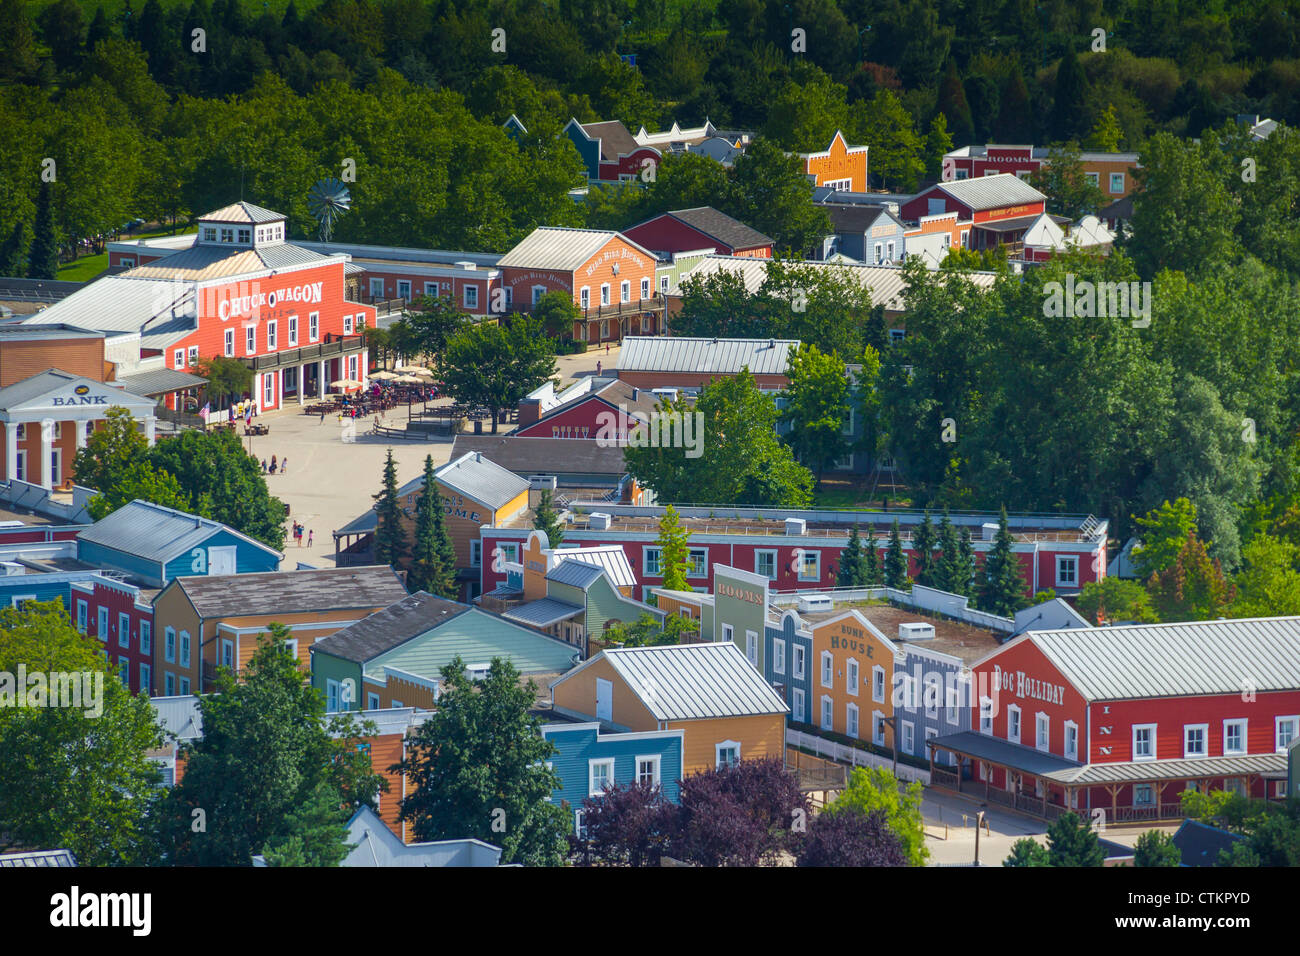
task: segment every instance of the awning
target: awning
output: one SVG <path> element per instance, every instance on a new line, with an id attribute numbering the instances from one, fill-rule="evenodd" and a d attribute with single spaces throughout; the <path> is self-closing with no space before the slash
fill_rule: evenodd
<path id="1" fill-rule="evenodd" d="M 121 377 L 111 384 L 122 388 L 130 393 L 150 397 L 184 389 L 206 386 L 207 380 L 199 376 L 173 369 L 162 368 L 155 370 Z"/>
<path id="2" fill-rule="evenodd" d="M 584 612 L 584 608 L 550 598 L 544 598 L 523 604 L 504 612 L 502 616 L 508 619 L 537 627 L 545 627 L 573 617 Z"/>

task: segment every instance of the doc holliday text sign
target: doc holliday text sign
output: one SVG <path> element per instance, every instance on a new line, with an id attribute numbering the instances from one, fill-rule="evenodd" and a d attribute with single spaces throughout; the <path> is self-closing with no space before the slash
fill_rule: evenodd
<path id="1" fill-rule="evenodd" d="M 994 670 L 994 685 L 997 690 L 1024 699 L 1038 700 L 1058 705 L 1064 705 L 1065 685 L 1055 684 L 1027 675 L 1022 671 L 1003 671 L 995 665 Z"/>

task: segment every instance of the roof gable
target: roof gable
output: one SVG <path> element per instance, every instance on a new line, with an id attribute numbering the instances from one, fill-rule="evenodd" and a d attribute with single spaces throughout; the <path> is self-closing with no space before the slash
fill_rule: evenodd
<path id="1" fill-rule="evenodd" d="M 217 521 L 136 499 L 101 519 L 78 535 L 77 539 L 164 564 L 200 545 L 215 535 L 225 532 L 243 544 L 257 549 L 279 561 L 281 554 L 268 546 Z"/>

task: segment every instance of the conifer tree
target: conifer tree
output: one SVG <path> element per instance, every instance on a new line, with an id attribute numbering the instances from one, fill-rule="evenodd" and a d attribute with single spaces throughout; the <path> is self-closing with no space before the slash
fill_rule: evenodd
<path id="1" fill-rule="evenodd" d="M 934 586 L 935 570 L 934 550 L 935 542 L 935 533 L 928 509 L 923 516 L 923 520 L 918 527 L 913 537 L 913 549 L 918 565 L 916 581 L 925 586 Z"/>
<path id="2" fill-rule="evenodd" d="M 864 556 L 857 526 L 851 529 L 847 545 L 842 551 L 837 576 L 837 586 L 847 588 L 865 586 L 865 573 Z"/>
<path id="3" fill-rule="evenodd" d="M 387 453 L 383 474 L 383 490 L 375 495 L 377 519 L 374 534 L 374 556 L 376 563 L 397 566 L 408 551 L 408 544 L 402 521 L 403 513 L 399 497 L 395 462 L 390 448 Z"/>
<path id="4" fill-rule="evenodd" d="M 687 543 L 691 532 L 681 527 L 678 514 L 673 506 L 669 505 L 659 524 L 660 533 L 657 542 L 660 552 L 660 566 L 663 577 L 663 588 L 671 590 L 687 590 L 686 572 L 689 566 L 689 549 Z"/>
<path id="5" fill-rule="evenodd" d="M 946 508 L 938 527 L 938 536 L 939 556 L 934 565 L 933 586 L 951 593 L 964 593 L 959 587 L 961 583 L 961 556 L 959 550 L 958 536 L 955 528 L 950 519 Z"/>
<path id="6" fill-rule="evenodd" d="M 25 270 L 25 264 L 27 256 L 26 241 L 26 224 L 20 219 L 15 224 L 11 234 L 0 247 L 0 275 L 11 277 L 23 277 Z"/>
<path id="7" fill-rule="evenodd" d="M 564 537 L 563 524 L 554 506 L 550 489 L 545 487 L 540 494 L 534 517 L 533 528 L 542 531 L 546 534 L 549 548 L 558 548 Z"/>
<path id="8" fill-rule="evenodd" d="M 879 587 L 882 582 L 881 562 L 875 543 L 874 530 L 870 535 L 865 545 L 863 559 L 863 579 L 865 587 Z"/>
<path id="9" fill-rule="evenodd" d="M 443 598 L 453 599 L 457 596 L 455 551 L 446 526 L 444 501 L 438 489 L 432 456 L 428 455 L 425 462 L 422 493 L 416 507 L 415 532 L 410 570 L 408 576 L 408 587 L 412 592 L 422 590 Z"/>
<path id="10" fill-rule="evenodd" d="M 973 595 L 977 573 L 977 559 L 969 527 L 963 527 L 959 540 L 958 557 L 955 567 L 956 575 L 953 582 L 954 586 L 954 592 L 967 596 Z"/>
<path id="11" fill-rule="evenodd" d="M 898 521 L 895 518 L 890 534 L 888 547 L 884 558 L 883 571 L 884 585 L 889 588 L 902 589 L 906 587 L 908 579 L 908 561 L 903 549 Z"/>
<path id="12" fill-rule="evenodd" d="M 33 238 L 29 252 L 27 274 L 28 278 L 41 279 L 56 279 L 59 262 L 58 243 L 54 222 L 50 182 L 44 181 L 41 186 L 37 203 Z"/>
<path id="13" fill-rule="evenodd" d="M 1008 528 L 1006 511 L 1004 506 L 1000 513 L 998 530 L 993 547 L 986 556 L 980 598 L 980 609 L 993 614 L 1009 617 L 1026 605 L 1024 594 L 1026 587 L 1018 559 L 1013 550 L 1013 540 Z"/>

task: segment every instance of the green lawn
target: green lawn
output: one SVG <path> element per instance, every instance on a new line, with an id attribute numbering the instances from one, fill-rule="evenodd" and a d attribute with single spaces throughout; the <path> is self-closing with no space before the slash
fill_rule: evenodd
<path id="1" fill-rule="evenodd" d="M 871 510 L 880 509 L 882 505 L 882 495 L 888 494 L 890 506 L 904 508 L 910 506 L 910 499 L 898 496 L 898 490 L 888 487 L 877 487 L 873 495 L 869 484 L 860 480 L 851 482 L 832 478 L 824 478 L 820 486 L 814 493 L 813 508 L 836 509 Z"/>
<path id="2" fill-rule="evenodd" d="M 69 263 L 61 265 L 57 274 L 57 280 L 83 282 L 90 281 L 108 268 L 108 253 L 83 256 Z M 167 229 L 135 233 L 123 238 L 131 240 L 169 235 L 173 234 Z M 197 231 L 197 227 L 183 230 L 183 234 L 192 234 Z"/>

